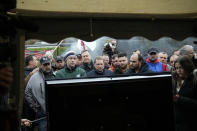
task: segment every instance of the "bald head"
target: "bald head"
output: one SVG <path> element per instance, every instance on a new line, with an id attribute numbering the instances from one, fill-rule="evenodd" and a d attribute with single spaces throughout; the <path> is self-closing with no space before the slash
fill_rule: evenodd
<path id="1" fill-rule="evenodd" d="M 132 69 L 139 70 L 141 67 L 143 60 L 143 58 L 141 57 L 142 56 L 136 53 L 135 53 L 131 55 L 130 60 L 130 66 Z"/>

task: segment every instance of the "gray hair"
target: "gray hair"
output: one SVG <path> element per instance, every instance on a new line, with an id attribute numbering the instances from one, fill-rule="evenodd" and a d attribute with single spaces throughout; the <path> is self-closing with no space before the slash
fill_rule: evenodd
<path id="1" fill-rule="evenodd" d="M 192 47 L 194 46 L 188 45 L 184 45 L 183 47 L 179 49 L 179 55 L 181 55 L 181 56 L 189 54 L 189 50 L 194 48 Z"/>

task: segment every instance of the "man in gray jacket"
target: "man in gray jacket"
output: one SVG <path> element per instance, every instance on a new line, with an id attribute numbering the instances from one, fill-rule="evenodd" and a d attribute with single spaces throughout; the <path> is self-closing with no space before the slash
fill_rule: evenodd
<path id="1" fill-rule="evenodd" d="M 50 59 L 48 56 L 45 56 L 40 59 L 40 67 L 39 71 L 32 75 L 32 76 L 28 82 L 25 91 L 25 98 L 29 104 L 29 105 L 36 113 L 37 120 L 38 119 L 46 116 L 46 112 L 45 95 L 45 79 L 53 79 L 54 77 L 52 70 Z M 40 120 L 38 124 L 38 131 L 47 131 L 47 119 L 42 119 L 44 120 Z"/>

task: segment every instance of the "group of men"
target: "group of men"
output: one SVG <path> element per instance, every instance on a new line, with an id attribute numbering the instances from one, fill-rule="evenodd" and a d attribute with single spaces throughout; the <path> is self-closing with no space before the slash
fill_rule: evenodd
<path id="1" fill-rule="evenodd" d="M 163 52 L 159 52 L 156 48 L 150 48 L 147 53 L 148 55 L 147 59 L 143 58 L 139 50 L 134 51 L 128 60 L 126 53 L 122 52 L 117 54 L 113 54 L 110 59 L 109 55 L 104 53 L 103 56 L 96 56 L 93 62 L 90 52 L 87 50 L 82 51 L 80 55 L 78 55 L 73 51 L 68 51 L 64 57 L 57 56 L 55 60 L 55 66 L 52 66 L 52 60 L 47 56 L 42 57 L 40 60 L 40 66 L 38 70 L 37 63 L 35 57 L 31 55 L 31 58 L 26 57 L 26 63 L 25 74 L 26 78 L 30 76 L 26 83 L 25 94 L 25 100 L 28 105 L 35 113 L 36 119 L 38 119 L 47 116 L 47 113 L 45 105 L 45 85 L 44 81 L 48 79 L 66 79 L 73 78 L 96 77 L 108 76 L 123 75 L 130 75 L 142 73 L 149 73 L 158 72 L 173 71 L 174 67 L 173 63 L 174 63 L 179 56 L 177 54 L 173 54 L 169 59 L 170 59 L 169 65 L 167 61 L 168 57 L 167 53 Z M 193 47 L 189 45 L 186 45 L 180 49 L 179 52 L 180 55 L 189 55 L 194 62 L 195 58 Z M 46 131 L 47 127 L 46 126 L 47 119 L 43 119 L 39 121 L 38 126 L 39 131 Z M 31 117 L 27 119 L 32 119 Z"/>

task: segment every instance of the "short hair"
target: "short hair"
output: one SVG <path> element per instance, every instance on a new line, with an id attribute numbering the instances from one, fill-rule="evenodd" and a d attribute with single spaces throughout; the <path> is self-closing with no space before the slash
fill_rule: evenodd
<path id="1" fill-rule="evenodd" d="M 33 61 L 33 55 L 29 55 L 25 57 L 25 66 L 28 66 L 30 61 Z"/>
<path id="2" fill-rule="evenodd" d="M 96 62 L 96 60 L 103 60 L 104 63 L 103 57 L 101 56 L 96 56 L 94 60 L 94 65 Z"/>
<path id="3" fill-rule="evenodd" d="M 179 56 L 175 54 L 174 54 L 170 56 L 169 59 L 174 58 L 172 57 L 177 57 L 178 59 Z"/>
<path id="4" fill-rule="evenodd" d="M 194 72 L 192 71 L 196 68 L 195 67 L 190 57 L 186 56 L 181 56 L 178 58 L 177 59 L 175 62 L 175 64 L 178 63 L 180 64 L 187 75 L 188 75 L 192 72 Z"/>
<path id="5" fill-rule="evenodd" d="M 118 54 L 118 58 L 121 57 L 127 57 L 127 53 L 123 52 L 122 52 Z"/>
<path id="6" fill-rule="evenodd" d="M 114 54 L 113 56 L 112 54 L 112 59 L 116 59 L 114 58 L 118 57 L 118 54 Z"/>
<path id="7" fill-rule="evenodd" d="M 105 53 L 104 52 L 102 56 L 108 56 L 109 58 L 109 55 Z"/>
<path id="8" fill-rule="evenodd" d="M 137 49 L 132 52 L 133 53 L 134 53 L 138 51 L 141 53 L 140 50 Z"/>
<path id="9" fill-rule="evenodd" d="M 159 54 L 162 53 L 160 54 L 165 54 L 169 55 L 165 52 L 159 52 Z"/>
<path id="10" fill-rule="evenodd" d="M 87 50 L 83 50 L 81 53 L 81 56 L 84 52 L 88 52 L 89 54 L 91 53 Z"/>
<path id="11" fill-rule="evenodd" d="M 189 45 L 185 45 L 179 49 L 179 53 L 181 56 L 184 55 L 189 54 L 189 49 L 191 49 L 192 48 L 193 50 L 193 46 Z"/>

